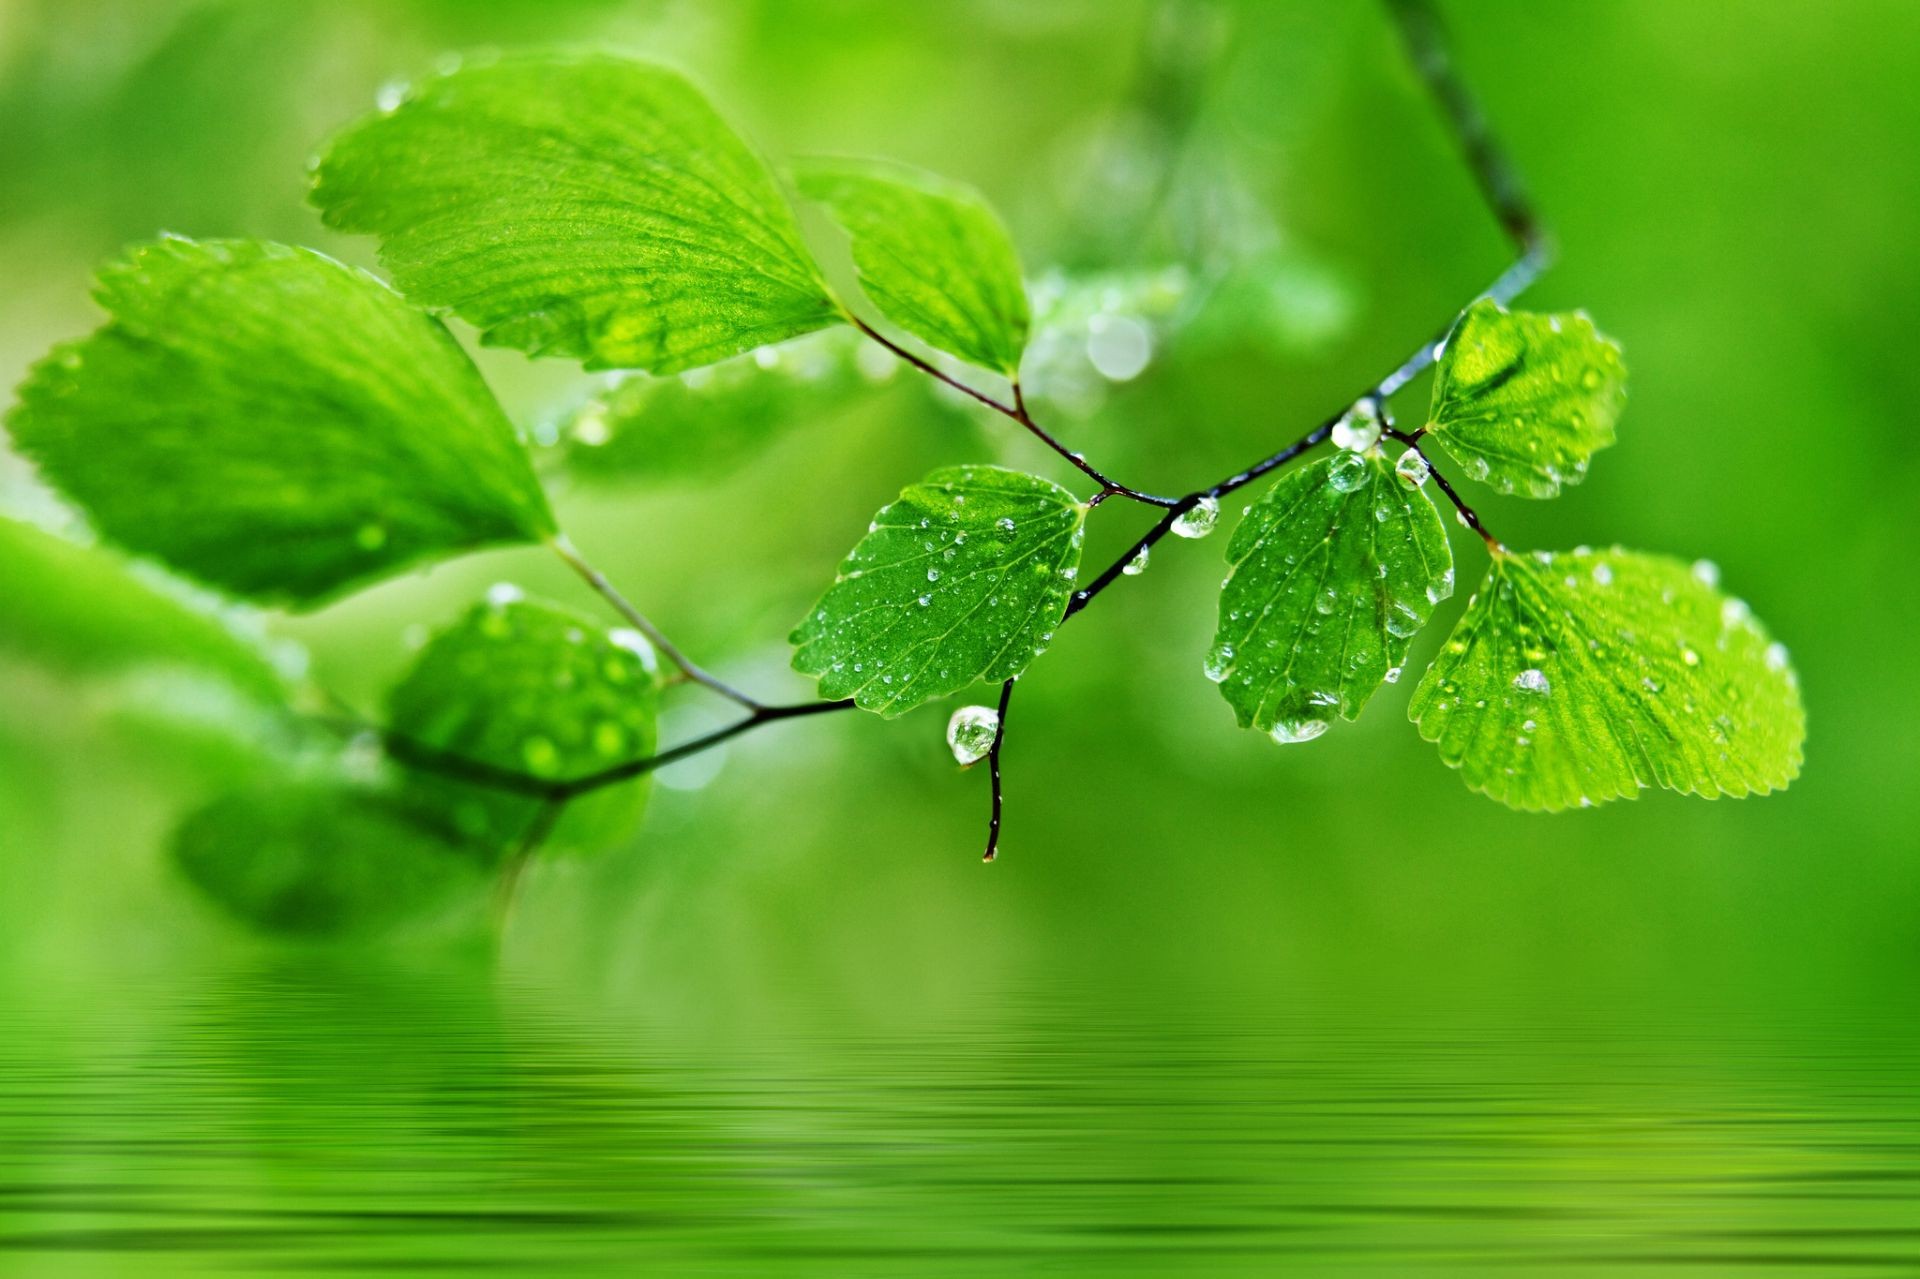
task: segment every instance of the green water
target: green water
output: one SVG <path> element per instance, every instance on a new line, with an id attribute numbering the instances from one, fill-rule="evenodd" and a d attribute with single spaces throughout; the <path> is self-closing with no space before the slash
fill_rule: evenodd
<path id="1" fill-rule="evenodd" d="M 1364 1014 L 1347 1006 L 1131 1007 L 1125 999 L 1079 991 L 1000 992 L 989 1011 L 889 1034 L 694 1035 L 581 1011 L 530 987 L 274 968 L 77 1005 L 52 993 L 12 1002 L 0 1018 L 0 1271 L 9 1275 L 394 1272 L 972 1275 L 1045 1274 L 1913 1273 L 1920 1259 L 1920 1041 L 1842 1019 L 1646 1020 L 1572 1013 L 1551 1024 L 1490 1008 Z"/>

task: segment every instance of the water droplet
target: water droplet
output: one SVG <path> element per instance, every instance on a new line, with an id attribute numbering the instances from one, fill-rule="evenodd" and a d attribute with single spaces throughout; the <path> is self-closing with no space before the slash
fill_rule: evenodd
<path id="1" fill-rule="evenodd" d="M 1389 634 L 1397 638 L 1408 638 L 1417 633 L 1423 624 L 1421 617 L 1415 610 L 1403 603 L 1396 601 L 1390 607 L 1385 623 L 1385 628 Z"/>
<path id="2" fill-rule="evenodd" d="M 1180 514 L 1171 525 L 1171 531 L 1178 536 L 1190 539 L 1203 538 L 1213 531 L 1217 523 L 1220 508 L 1217 499 L 1210 497 L 1203 497 L 1192 507 Z"/>
<path id="3" fill-rule="evenodd" d="M 924 594 L 918 597 L 917 602 L 919 606 L 924 607 L 930 606 L 931 602 L 931 596 Z"/>
<path id="4" fill-rule="evenodd" d="M 1690 647 L 1682 647 L 1681 658 L 1685 665 L 1692 667 L 1699 665 L 1700 659 L 1699 653 Z"/>
<path id="5" fill-rule="evenodd" d="M 1394 666 L 1386 670 L 1383 677 L 1386 683 L 1397 683 L 1401 677 L 1403 672 L 1403 667 L 1399 666 Z"/>
<path id="6" fill-rule="evenodd" d="M 1769 645 L 1765 652 L 1764 658 L 1766 666 L 1770 671 L 1779 672 L 1787 668 L 1789 661 L 1789 653 L 1786 647 L 1777 641 Z"/>
<path id="7" fill-rule="evenodd" d="M 381 112 L 388 113 L 395 111 L 409 99 L 411 88 L 407 80 L 390 80 L 379 87 L 376 97 L 376 105 Z"/>
<path id="8" fill-rule="evenodd" d="M 1015 521 L 1009 517 L 1002 516 L 995 521 L 995 526 L 1001 533 L 1011 534 L 1015 531 L 1016 527 Z"/>
<path id="9" fill-rule="evenodd" d="M 963 767 L 970 766 L 988 755 L 999 732 L 1000 720 L 998 712 L 992 708 L 979 705 L 969 705 L 957 709 L 949 719 L 946 732 L 946 740 L 957 762 Z"/>
<path id="10" fill-rule="evenodd" d="M 519 602 L 525 597 L 522 591 L 517 585 L 506 582 L 499 582 L 490 587 L 486 594 L 487 603 L 497 609 L 502 609 Z"/>
<path id="11" fill-rule="evenodd" d="M 1283 718 L 1274 725 L 1269 734 L 1272 740 L 1280 744 L 1291 744 L 1309 741 L 1325 733 L 1329 726 L 1327 721 L 1315 719 L 1299 719 Z"/>
<path id="12" fill-rule="evenodd" d="M 1431 475 L 1431 468 L 1425 457 L 1415 449 L 1409 448 L 1399 456 L 1395 464 L 1395 472 L 1402 484 L 1409 488 L 1418 488 L 1424 485 Z"/>
<path id="13" fill-rule="evenodd" d="M 1363 452 L 1373 447 L 1381 438 L 1382 426 L 1377 406 L 1373 400 L 1367 399 L 1354 403 L 1332 428 L 1331 439 L 1338 448 L 1358 453 Z"/>
<path id="14" fill-rule="evenodd" d="M 929 568 L 926 572 L 926 578 L 929 583 L 937 582 L 941 576 L 940 570 L 936 568 Z"/>
<path id="15" fill-rule="evenodd" d="M 1512 684 L 1515 688 L 1523 691 L 1545 695 L 1551 693 L 1551 686 L 1548 677 L 1539 669 L 1529 668 L 1515 677 Z"/>
<path id="16" fill-rule="evenodd" d="M 1352 492 L 1364 488 L 1372 479 L 1372 466 L 1364 456 L 1354 452 L 1344 451 L 1333 459 L 1328 472 L 1328 481 L 1333 488 L 1342 492 Z"/>
<path id="17" fill-rule="evenodd" d="M 384 525 L 377 523 L 368 523 L 360 527 L 355 534 L 355 542 L 360 549 L 370 552 L 378 550 L 386 544 L 388 536 L 387 530 Z"/>
<path id="18" fill-rule="evenodd" d="M 1222 683 L 1231 672 L 1235 656 L 1235 649 L 1231 644 L 1222 643 L 1217 645 L 1208 653 L 1203 666 L 1203 673 L 1211 682 Z"/>
<path id="19" fill-rule="evenodd" d="M 1720 569 L 1716 563 L 1707 559 L 1695 560 L 1691 567 L 1691 571 L 1694 578 L 1709 588 L 1717 588 L 1720 581 Z"/>
<path id="20" fill-rule="evenodd" d="M 1148 566 L 1150 558 L 1150 548 L 1143 546 L 1136 555 L 1129 560 L 1122 569 L 1123 574 L 1130 576 L 1137 576 L 1144 572 Z"/>
<path id="21" fill-rule="evenodd" d="M 1602 586 L 1609 586 L 1614 580 L 1613 571 L 1609 565 L 1603 562 L 1595 565 L 1592 570 L 1591 575 L 1595 583 Z"/>

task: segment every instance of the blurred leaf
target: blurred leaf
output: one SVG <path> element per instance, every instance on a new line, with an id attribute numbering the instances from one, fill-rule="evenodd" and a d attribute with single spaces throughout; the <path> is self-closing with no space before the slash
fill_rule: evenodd
<path id="1" fill-rule="evenodd" d="M 670 374 L 840 322 L 841 315 L 803 243 L 791 212 L 762 161 L 684 78 L 666 68 L 607 56 L 516 58 L 433 77 L 394 109 L 356 123 L 331 144 L 318 166 L 313 198 L 331 227 L 379 235 L 382 259 L 414 302 L 450 309 L 481 329 L 483 343 L 582 359 L 588 368 L 638 368 Z"/>
<path id="2" fill-rule="evenodd" d="M 573 780 L 653 753 L 657 743 L 658 682 L 654 654 L 644 638 L 630 631 L 608 631 L 581 615 L 546 603 L 498 597 L 477 606 L 432 639 L 388 698 L 389 728 L 410 739 L 488 765 L 551 780 Z M 491 856 L 510 848 L 529 827 L 540 801 L 422 772 L 411 772 L 406 783 L 409 799 L 435 811 L 466 839 Z M 633 831 L 644 811 L 650 779 L 643 777 L 572 801 L 546 847 L 592 849 L 615 843 Z"/>
<path id="3" fill-rule="evenodd" d="M 1447 338 L 1436 370 L 1428 432 L 1475 478 L 1503 493 L 1547 499 L 1584 478 L 1591 454 L 1615 441 L 1614 428 L 1625 401 L 1625 370 L 1617 344 L 1599 334 L 1585 314 L 1557 315 L 1510 312 L 1488 298 L 1469 306 Z"/>
<path id="4" fill-rule="evenodd" d="M 1486 579 L 1446 646 L 1416 690 L 1409 713 L 1450 766 L 1459 767 L 1469 785 L 1517 809 L 1553 811 L 1634 796 L 1650 784 L 1710 797 L 1764 793 L 1786 786 L 1800 771 L 1805 724 L 1798 682 L 1783 647 L 1772 642 L 1745 604 L 1715 591 L 1713 568 L 1617 549 L 1526 556 L 1496 552 Z"/>
<path id="5" fill-rule="evenodd" d="M 187 602 L 184 591 L 169 593 L 136 575 L 112 552 L 83 547 L 26 524 L 0 518 L 0 565 L 4 566 L 6 588 L 0 591 L 0 649 L 71 675 L 113 675 L 144 667 L 169 666 L 214 673 L 255 697 L 276 701 L 284 694 L 281 679 L 259 643 L 243 637 L 214 612 Z"/>
<path id="6" fill-rule="evenodd" d="M 835 583 L 791 636 L 794 669 L 819 678 L 819 694 L 828 699 L 854 698 L 860 707 L 891 717 L 979 681 L 1002 681 L 1018 674 L 1044 649 L 1065 612 L 1078 570 L 1087 507 L 1058 485 L 1034 476 L 993 467 L 962 466 L 936 470 L 879 512 L 865 536 L 842 563 Z"/>
<path id="7" fill-rule="evenodd" d="M 379 793 L 340 784 L 301 782 L 253 789 L 228 795 L 190 815 L 175 831 L 169 851 L 185 877 L 226 912 L 259 930 L 311 937 L 363 936 L 382 932 L 481 889 L 485 880 L 473 861 Z"/>
<path id="8" fill-rule="evenodd" d="M 1205 669 L 1234 709 L 1239 725 L 1271 732 L 1279 742 L 1304 741 L 1325 731 L 1334 712 L 1353 720 L 1385 678 L 1397 678 L 1411 640 L 1453 588 L 1452 556 L 1440 517 L 1422 488 L 1404 485 L 1380 455 L 1340 451 L 1336 456 L 1289 472 L 1247 513 L 1227 547 L 1231 570 L 1221 592 L 1218 631 Z"/>
<path id="9" fill-rule="evenodd" d="M 101 271 L 97 295 L 114 319 L 87 338 L 59 346 L 30 374 L 8 423 L 21 449 L 117 543 L 240 595 L 303 606 L 423 559 L 481 545 L 534 539 L 553 531 L 552 519 L 524 452 L 471 362 L 437 322 L 418 313 L 378 281 L 313 252 L 268 242 L 165 240 L 142 247 Z"/>
<path id="10" fill-rule="evenodd" d="M 824 204 L 849 235 L 862 288 L 889 320 L 937 349 L 1011 378 L 1017 377 L 1031 319 L 1017 252 L 1001 222 L 977 191 L 909 168 L 866 161 L 809 161 L 797 174 L 802 193 Z"/>
<path id="11" fill-rule="evenodd" d="M 744 463 L 788 431 L 844 410 L 849 395 L 862 381 L 852 353 L 837 338 L 858 338 L 850 329 L 805 337 L 778 349 L 671 376 L 631 375 L 582 404 L 565 419 L 558 431 L 570 472 L 587 479 L 656 482 L 708 478 Z"/>

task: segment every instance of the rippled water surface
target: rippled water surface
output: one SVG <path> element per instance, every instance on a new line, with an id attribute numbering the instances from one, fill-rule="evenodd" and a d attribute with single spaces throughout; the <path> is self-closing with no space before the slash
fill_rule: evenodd
<path id="1" fill-rule="evenodd" d="M 848 1275 L 1405 1273 L 1910 1272 L 1920 1268 L 1920 1057 L 1910 1040 L 1857 1027 L 1649 1025 L 1595 1018 L 1556 1029 L 1523 1016 L 1373 1017 L 1349 1008 L 1129 1012 L 1113 1003 L 1038 998 L 908 1035 L 753 1036 L 728 1046 L 554 1009 L 533 990 L 258 974 L 197 989 L 71 1006 L 49 996 L 0 1009 L 0 1273 L 24 1274 L 454 1271 Z"/>

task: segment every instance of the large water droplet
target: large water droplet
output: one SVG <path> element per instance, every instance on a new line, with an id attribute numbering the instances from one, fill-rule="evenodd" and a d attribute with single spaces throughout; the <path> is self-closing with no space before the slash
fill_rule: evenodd
<path id="1" fill-rule="evenodd" d="M 1344 451 L 1333 459 L 1328 472 L 1328 480 L 1331 486 L 1340 492 L 1353 492 L 1365 487 L 1372 479 L 1372 467 L 1366 458 L 1359 453 Z"/>
<path id="2" fill-rule="evenodd" d="M 1216 645 L 1207 655 L 1202 668 L 1206 678 L 1215 683 L 1223 682 L 1231 671 L 1235 657 L 1235 649 L 1231 644 L 1223 643 Z"/>
<path id="3" fill-rule="evenodd" d="M 957 762 L 963 767 L 970 766 L 989 754 L 999 731 L 1000 717 L 995 709 L 979 705 L 968 705 L 960 708 L 953 713 L 947 725 L 946 740 Z"/>
<path id="4" fill-rule="evenodd" d="M 1283 718 L 1274 725 L 1269 734 L 1272 740 L 1281 744 L 1291 744 L 1309 741 L 1325 733 L 1329 726 L 1327 721 L 1315 719 L 1299 719 Z"/>
<path id="5" fill-rule="evenodd" d="M 1359 453 L 1370 449 L 1379 441 L 1382 431 L 1382 424 L 1375 401 L 1368 399 L 1357 402 L 1336 423 L 1331 432 L 1332 442 L 1341 449 Z"/>
<path id="6" fill-rule="evenodd" d="M 1431 468 L 1426 458 L 1415 449 L 1409 448 L 1399 456 L 1395 464 L 1395 473 L 1403 485 L 1409 488 L 1418 488 L 1424 485 L 1431 475 Z"/>
<path id="7" fill-rule="evenodd" d="M 1171 531 L 1178 536 L 1190 539 L 1203 538 L 1213 531 L 1217 523 L 1220 508 L 1218 500 L 1212 497 L 1203 497 L 1192 507 L 1180 514 L 1171 525 Z"/>
<path id="8" fill-rule="evenodd" d="M 1717 588 L 1720 581 L 1720 570 L 1716 563 L 1707 559 L 1695 560 L 1691 567 L 1691 571 L 1694 578 L 1709 588 Z"/>
<path id="9" fill-rule="evenodd" d="M 1151 551 L 1149 547 L 1143 546 L 1136 555 L 1127 561 L 1122 570 L 1123 574 L 1129 576 L 1137 576 L 1143 573 L 1149 565 Z"/>

